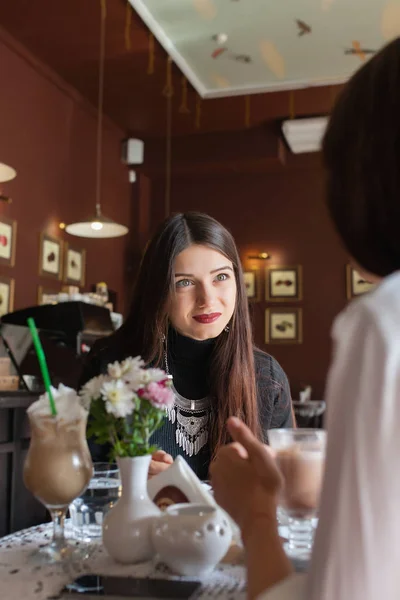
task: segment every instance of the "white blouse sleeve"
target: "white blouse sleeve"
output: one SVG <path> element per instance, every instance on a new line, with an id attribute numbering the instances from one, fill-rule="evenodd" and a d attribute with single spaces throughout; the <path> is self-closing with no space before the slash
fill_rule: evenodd
<path id="1" fill-rule="evenodd" d="M 319 525 L 317 531 L 307 585 L 306 600 L 400 600 L 400 471 L 398 465 L 400 453 L 400 323 L 396 321 L 396 312 L 390 307 L 375 301 L 371 296 L 353 304 L 338 318 L 334 328 L 336 351 L 329 375 L 326 398 L 328 409 L 328 443 L 325 478 L 321 502 Z"/>
<path id="2" fill-rule="evenodd" d="M 319 525 L 317 530 L 310 569 L 307 576 L 291 576 L 261 596 L 262 600 L 400 600 L 400 469 L 398 465 L 400 454 L 400 323 L 392 323 L 370 308 L 367 302 L 356 302 L 337 319 L 334 329 L 336 352 L 329 375 L 326 398 L 328 409 L 328 443 L 325 478 L 321 501 Z"/>

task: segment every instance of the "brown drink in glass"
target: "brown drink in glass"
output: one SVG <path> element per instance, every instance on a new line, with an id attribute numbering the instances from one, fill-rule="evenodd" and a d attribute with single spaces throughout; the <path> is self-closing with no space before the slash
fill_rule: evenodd
<path id="1" fill-rule="evenodd" d="M 269 443 L 276 453 L 276 460 L 283 476 L 284 481 L 279 500 L 280 509 L 289 518 L 289 540 L 285 547 L 286 552 L 290 557 L 300 559 L 308 559 L 312 548 L 314 529 L 312 521 L 317 515 L 324 471 L 326 436 L 326 432 L 318 429 L 284 429 L 268 431 Z"/>
<path id="2" fill-rule="evenodd" d="M 53 519 L 54 531 L 52 542 L 39 550 L 39 562 L 58 562 L 82 557 L 82 549 L 68 544 L 64 536 L 64 521 L 69 504 L 85 490 L 90 481 L 93 470 L 92 462 L 86 440 L 86 426 L 88 413 L 81 405 L 78 397 L 73 390 L 63 387 L 61 392 L 54 391 L 55 400 L 58 416 L 51 416 L 47 396 L 43 396 L 27 410 L 31 429 L 31 441 L 24 467 L 24 483 L 34 496 L 47 507 Z"/>

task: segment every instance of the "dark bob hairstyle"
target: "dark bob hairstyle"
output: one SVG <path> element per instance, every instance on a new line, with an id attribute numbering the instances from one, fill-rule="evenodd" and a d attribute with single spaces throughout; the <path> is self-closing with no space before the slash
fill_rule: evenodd
<path id="1" fill-rule="evenodd" d="M 349 253 L 364 270 L 377 276 L 385 276 L 400 268 L 400 37 L 388 45 L 361 68 L 346 85 L 333 110 L 323 145 L 324 162 L 327 169 L 327 200 L 330 213 L 341 239 Z"/>

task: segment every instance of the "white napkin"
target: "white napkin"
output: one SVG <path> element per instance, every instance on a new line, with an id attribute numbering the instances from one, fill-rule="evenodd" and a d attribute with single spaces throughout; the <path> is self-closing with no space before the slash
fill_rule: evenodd
<path id="1" fill-rule="evenodd" d="M 152 500 L 165 488 L 172 486 L 177 488 L 187 499 L 190 503 L 198 503 L 216 506 L 213 496 L 204 484 L 200 480 L 182 456 L 178 456 L 170 467 L 164 471 L 153 477 L 148 482 L 148 491 L 149 495 Z"/>

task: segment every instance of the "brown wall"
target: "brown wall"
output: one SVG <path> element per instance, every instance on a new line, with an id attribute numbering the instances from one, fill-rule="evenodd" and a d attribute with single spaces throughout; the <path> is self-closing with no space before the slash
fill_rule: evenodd
<path id="1" fill-rule="evenodd" d="M 304 162 L 300 159 L 291 161 L 291 166 L 274 173 L 236 175 L 220 178 L 194 177 L 173 179 L 171 211 L 199 210 L 209 214 L 222 222 L 233 234 L 239 247 L 244 268 L 258 264 L 262 275 L 262 301 L 252 304 L 256 344 L 276 357 L 286 371 L 290 379 L 293 397 L 297 398 L 301 384 L 312 384 L 314 399 L 323 398 L 324 384 L 331 353 L 330 329 L 334 316 L 346 305 L 345 273 L 346 257 L 332 228 L 324 206 L 324 186 L 322 169 L 318 166 L 300 167 Z M 303 343 L 299 345 L 264 345 L 265 308 L 264 275 L 265 261 L 248 261 L 247 255 L 267 250 L 272 257 L 268 264 L 295 265 L 300 264 L 303 268 L 303 301 L 291 305 L 303 307 Z M 153 219 L 159 220 L 164 183 L 160 181 L 154 188 L 153 203 Z"/>
<path id="2" fill-rule="evenodd" d="M 14 181 L 0 185 L 1 192 L 14 198 L 11 205 L 0 203 L 0 216 L 16 219 L 18 228 L 15 268 L 0 266 L 0 274 L 15 277 L 15 309 L 36 304 L 38 284 L 51 289 L 61 289 L 61 283 L 38 275 L 40 232 L 46 232 L 87 250 L 86 291 L 92 283 L 103 280 L 118 293 L 119 309 L 124 309 L 126 268 L 123 263 L 129 237 L 112 240 L 91 240 L 76 238 L 60 231 L 57 224 L 61 221 L 68 222 L 79 220 L 93 212 L 95 201 L 95 169 L 96 111 L 75 92 L 4 33 L 0 31 L 0 160 L 15 167 L 19 174 Z M 120 162 L 120 143 L 125 133 L 107 120 L 104 125 L 102 193 L 103 212 L 109 217 L 128 225 L 130 220 L 131 190 L 126 169 Z"/>

